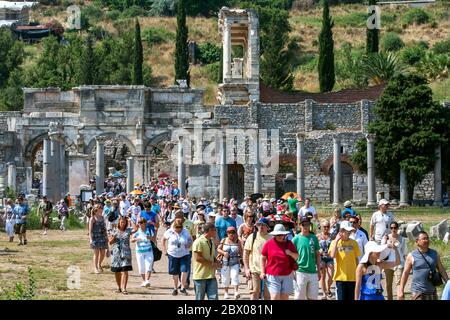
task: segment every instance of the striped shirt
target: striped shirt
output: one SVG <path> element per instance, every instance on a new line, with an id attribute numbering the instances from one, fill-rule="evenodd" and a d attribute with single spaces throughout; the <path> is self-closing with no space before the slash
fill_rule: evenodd
<path id="1" fill-rule="evenodd" d="M 152 251 L 151 240 L 147 239 L 147 238 L 150 234 L 148 230 L 146 231 L 139 230 L 135 233 L 134 237 L 137 239 L 141 239 L 141 240 L 136 242 L 136 252 L 139 253 L 145 253 L 150 252 Z"/>

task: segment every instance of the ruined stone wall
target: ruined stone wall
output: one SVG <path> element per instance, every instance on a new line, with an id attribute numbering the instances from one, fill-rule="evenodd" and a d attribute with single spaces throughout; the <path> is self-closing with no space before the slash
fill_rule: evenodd
<path id="1" fill-rule="evenodd" d="M 432 172 L 426 175 L 421 183 L 415 186 L 413 195 L 413 199 L 416 200 L 430 200 L 434 199 L 434 173 Z"/>
<path id="2" fill-rule="evenodd" d="M 340 104 L 318 104 L 313 107 L 313 130 L 319 130 L 341 128 L 349 130 L 361 130 L 361 109 L 359 103 L 357 104 L 350 104 L 346 105 Z"/>

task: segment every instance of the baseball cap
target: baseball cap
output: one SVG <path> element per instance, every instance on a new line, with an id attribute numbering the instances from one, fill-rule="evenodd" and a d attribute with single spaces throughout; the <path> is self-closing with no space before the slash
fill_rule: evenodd
<path id="1" fill-rule="evenodd" d="M 348 200 L 344 202 L 344 207 L 351 207 L 352 205 L 351 201 L 348 201 Z"/>
<path id="2" fill-rule="evenodd" d="M 233 226 L 231 226 L 227 228 L 226 232 L 232 231 L 236 231 L 236 228 Z"/>
<path id="3" fill-rule="evenodd" d="M 351 231 L 355 230 L 355 227 L 354 229 L 349 221 L 342 221 L 340 225 L 340 229 L 345 229 L 347 231 Z"/>
<path id="4" fill-rule="evenodd" d="M 389 201 L 385 199 L 381 199 L 378 204 L 379 206 L 384 205 L 389 205 L 390 203 Z"/>
<path id="5" fill-rule="evenodd" d="M 367 263 L 369 258 L 370 253 L 375 252 L 380 252 L 380 260 L 384 260 L 385 258 L 389 256 L 390 250 L 386 244 L 382 245 L 378 245 L 375 241 L 368 241 L 364 248 L 364 252 L 365 252 L 359 263 Z"/>
<path id="6" fill-rule="evenodd" d="M 306 222 L 311 223 L 310 219 L 307 217 L 305 216 L 301 218 L 299 222 L 300 224 Z"/>
<path id="7" fill-rule="evenodd" d="M 269 226 L 269 220 L 267 218 L 263 217 L 261 218 L 259 218 L 256 224 L 257 225 L 266 224 L 264 225 Z"/>

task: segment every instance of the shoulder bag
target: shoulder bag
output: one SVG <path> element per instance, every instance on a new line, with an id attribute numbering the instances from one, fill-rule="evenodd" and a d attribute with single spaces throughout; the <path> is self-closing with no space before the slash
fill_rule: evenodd
<path id="1" fill-rule="evenodd" d="M 425 261 L 429 267 L 430 271 L 429 270 L 428 280 L 431 282 L 433 286 L 437 286 L 436 287 L 444 284 L 442 278 L 441 274 L 436 269 L 432 269 L 431 265 L 430 264 L 427 260 L 425 256 L 421 253 L 419 249 L 417 249 L 418 251 L 422 256 Z"/>

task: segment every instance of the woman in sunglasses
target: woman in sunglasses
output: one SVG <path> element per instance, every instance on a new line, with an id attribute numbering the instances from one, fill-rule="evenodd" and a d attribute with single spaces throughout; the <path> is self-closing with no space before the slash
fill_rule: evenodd
<path id="1" fill-rule="evenodd" d="M 398 248 L 400 256 L 400 264 L 394 267 L 395 268 L 385 269 L 386 281 L 386 288 L 388 300 L 393 300 L 393 287 L 394 275 L 396 279 L 396 285 L 399 286 L 402 274 L 404 267 L 405 260 L 408 253 L 407 242 L 405 238 L 398 233 L 399 226 L 397 222 L 393 221 L 390 226 L 391 233 L 383 238 L 381 244 L 391 244 Z"/>
<path id="2" fill-rule="evenodd" d="M 136 258 L 138 265 L 139 272 L 143 280 L 141 287 L 150 287 L 150 278 L 153 267 L 154 258 L 152 248 L 151 241 L 156 242 L 156 237 L 150 234 L 150 230 L 147 230 L 146 227 L 147 220 L 144 218 L 139 218 L 138 224 L 135 228 L 136 233 L 132 236 L 131 242 L 136 242 Z"/>
<path id="3" fill-rule="evenodd" d="M 332 298 L 331 287 L 333 282 L 334 266 L 334 259 L 331 258 L 328 253 L 330 246 L 332 240 L 330 230 L 330 222 L 324 218 L 321 222 L 321 232 L 318 236 L 319 243 L 320 249 L 319 251 L 321 255 L 321 266 L 320 273 L 321 271 L 320 284 L 324 295 L 322 299 L 327 301 L 327 298 Z M 326 283 L 326 276 L 329 276 Z"/>
<path id="4" fill-rule="evenodd" d="M 255 215 L 251 209 L 246 209 L 245 213 L 244 214 L 244 223 L 239 226 L 238 230 L 238 234 L 239 240 L 241 243 L 242 247 L 244 247 L 246 239 L 247 239 L 249 235 L 253 233 L 254 231 L 255 226 L 254 225 Z"/>
<path id="5" fill-rule="evenodd" d="M 217 249 L 218 253 L 222 256 L 222 263 L 221 274 L 222 284 L 224 287 L 225 294 L 224 295 L 224 299 L 229 299 L 229 291 L 230 284 L 235 287 L 234 299 L 236 300 L 240 298 L 239 289 L 239 281 L 240 259 L 243 253 L 242 246 L 238 239 L 236 228 L 231 226 L 226 229 L 227 236 L 220 243 Z"/>

